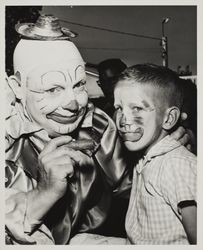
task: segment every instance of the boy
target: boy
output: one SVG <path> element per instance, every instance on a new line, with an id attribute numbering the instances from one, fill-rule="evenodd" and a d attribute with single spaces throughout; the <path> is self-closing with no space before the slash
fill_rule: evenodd
<path id="1" fill-rule="evenodd" d="M 128 237 L 131 244 L 196 244 L 196 157 L 177 142 L 172 139 L 169 134 L 177 124 L 179 119 L 183 100 L 183 95 L 178 77 L 175 72 L 164 67 L 158 66 L 151 64 L 141 64 L 130 67 L 124 71 L 116 85 L 114 93 L 115 99 L 115 107 L 117 111 L 116 123 L 120 135 L 127 149 L 133 152 L 138 151 L 142 158 L 137 164 L 134 169 L 132 190 L 125 224 Z"/>
<path id="2" fill-rule="evenodd" d="M 169 69 L 151 64 L 140 64 L 128 68 L 121 74 L 115 86 L 114 92 L 116 115 L 116 124 L 120 135 L 126 148 L 131 152 L 136 152 L 136 158 L 140 159 L 134 168 L 133 181 L 128 210 L 126 217 L 125 227 L 127 234 L 127 239 L 87 234 L 79 235 L 71 240 L 71 244 L 196 244 L 196 157 L 183 146 L 172 138 L 170 134 L 177 124 L 180 116 L 183 99 L 182 85 L 179 78 L 176 73 Z"/>

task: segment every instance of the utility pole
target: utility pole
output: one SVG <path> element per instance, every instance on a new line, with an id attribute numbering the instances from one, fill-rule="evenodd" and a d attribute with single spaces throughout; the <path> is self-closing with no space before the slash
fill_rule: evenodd
<path id="1" fill-rule="evenodd" d="M 162 58 L 162 64 L 164 67 L 168 67 L 168 41 L 166 36 L 165 35 L 164 28 L 166 23 L 168 23 L 170 19 L 166 17 L 166 19 L 165 17 L 162 21 L 162 35 L 161 42 Z"/>

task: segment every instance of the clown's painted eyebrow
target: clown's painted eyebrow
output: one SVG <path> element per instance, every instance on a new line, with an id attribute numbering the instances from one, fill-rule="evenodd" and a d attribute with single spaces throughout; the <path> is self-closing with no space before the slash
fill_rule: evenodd
<path id="1" fill-rule="evenodd" d="M 72 82 L 73 82 L 72 78 L 69 72 L 68 71 L 68 75 L 71 81 Z"/>
<path id="2" fill-rule="evenodd" d="M 78 65 L 75 70 L 75 81 L 77 78 L 77 73 L 78 69 L 82 68 L 80 69 L 82 69 L 82 74 L 83 72 L 85 77 L 85 75 L 84 71 L 85 72 L 83 65 L 82 67 L 82 65 Z"/>
<path id="3" fill-rule="evenodd" d="M 41 83 L 43 86 L 47 84 L 49 85 L 50 83 L 51 85 L 56 84 L 65 83 L 66 81 L 66 77 L 64 73 L 60 71 L 51 71 L 44 73 L 41 77 Z M 60 74 L 63 78 L 59 80 L 57 80 L 57 83 L 55 79 L 52 79 L 52 76 L 50 79 L 50 75 L 53 73 L 58 73 L 59 76 Z M 47 78 L 49 79 L 46 79 Z"/>

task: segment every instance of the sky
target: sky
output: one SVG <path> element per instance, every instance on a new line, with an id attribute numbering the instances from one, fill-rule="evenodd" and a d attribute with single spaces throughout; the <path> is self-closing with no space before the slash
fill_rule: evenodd
<path id="1" fill-rule="evenodd" d="M 73 41 L 78 47 L 85 61 L 89 63 L 96 64 L 105 59 L 110 58 L 121 58 L 128 66 L 139 63 L 149 62 L 158 64 L 162 64 L 160 40 L 162 36 L 162 19 L 169 16 L 170 21 L 164 25 L 164 32 L 168 40 L 168 57 L 169 67 L 175 71 L 179 65 L 184 70 L 188 64 L 190 69 L 195 76 L 197 72 L 197 43 L 196 6 L 117 6 L 45 6 L 41 12 L 56 15 L 61 21 L 61 25 L 69 28 L 79 34 Z M 134 36 L 125 34 L 120 34 L 99 29 L 103 28 L 121 32 L 135 34 L 139 36 Z M 159 39 L 143 38 L 138 35 L 145 36 L 154 37 Z M 85 26 L 93 26 L 91 27 L 83 27 Z"/>

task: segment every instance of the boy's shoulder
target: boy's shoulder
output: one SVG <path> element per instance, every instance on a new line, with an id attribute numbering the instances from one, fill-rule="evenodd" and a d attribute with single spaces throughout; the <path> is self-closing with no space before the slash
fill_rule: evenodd
<path id="1" fill-rule="evenodd" d="M 164 169 L 169 169 L 173 168 L 177 170 L 177 168 L 182 169 L 180 168 L 187 169 L 186 165 L 190 168 L 196 168 L 197 162 L 197 156 L 192 153 L 185 147 L 175 140 L 170 136 L 166 136 L 164 139 L 157 144 L 153 151 L 157 152 L 154 154 L 161 157 L 156 158 L 162 166 L 161 168 Z"/>
<path id="2" fill-rule="evenodd" d="M 194 176 L 196 175 L 197 167 L 197 159 L 196 155 L 195 155 L 182 145 L 180 145 L 180 146 L 168 152 L 163 156 L 162 167 L 162 171 L 167 172 L 168 176 L 170 171 L 170 173 L 174 173 L 177 175 L 185 176 L 186 175 L 190 176 L 194 174 Z"/>
<path id="3" fill-rule="evenodd" d="M 181 159 L 196 160 L 197 157 L 185 147 L 178 141 L 174 139 L 169 135 L 168 135 L 165 137 L 160 141 L 152 147 L 148 154 L 150 157 L 159 156 L 163 159 L 170 160 L 174 158 L 175 159 Z"/>
<path id="4" fill-rule="evenodd" d="M 167 152 L 165 155 L 165 159 L 171 160 L 172 159 L 177 159 L 178 161 L 178 159 L 182 160 L 180 159 L 191 161 L 195 161 L 197 160 L 197 156 L 188 150 L 185 146 L 181 145 L 180 146 L 175 148 L 171 151 Z"/>

